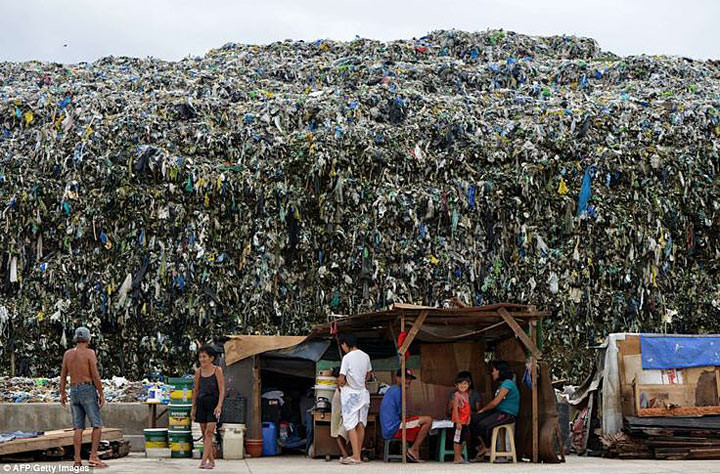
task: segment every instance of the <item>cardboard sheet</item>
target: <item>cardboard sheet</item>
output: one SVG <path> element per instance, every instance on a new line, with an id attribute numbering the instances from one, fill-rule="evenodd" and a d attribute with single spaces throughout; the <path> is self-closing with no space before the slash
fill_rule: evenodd
<path id="1" fill-rule="evenodd" d="M 249 335 L 238 335 L 233 337 L 224 344 L 226 365 L 231 365 L 248 357 L 273 350 L 283 349 L 294 346 L 303 342 L 307 336 L 271 336 Z"/>

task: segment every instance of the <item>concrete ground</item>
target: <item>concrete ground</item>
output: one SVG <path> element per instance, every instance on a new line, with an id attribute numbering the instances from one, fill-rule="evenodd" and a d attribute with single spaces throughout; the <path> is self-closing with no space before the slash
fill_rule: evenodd
<path id="1" fill-rule="evenodd" d="M 321 459 L 309 459 L 299 456 L 286 456 L 230 461 L 218 460 L 214 473 L 251 474 L 340 474 L 345 472 L 394 474 L 399 473 L 408 474 L 417 472 L 456 474 L 460 472 L 541 473 L 623 474 L 720 473 L 720 461 L 668 461 L 646 460 L 623 460 L 569 456 L 566 463 L 553 465 L 543 464 L 534 465 L 527 463 L 490 465 L 486 463 L 480 464 L 458 465 L 436 463 L 409 464 L 404 467 L 398 463 L 386 464 L 376 461 L 359 466 L 342 466 L 335 460 L 327 462 Z M 108 469 L 95 472 L 147 474 L 170 474 L 192 472 L 204 472 L 197 469 L 199 461 L 187 459 L 146 459 L 143 454 L 133 453 L 129 456 L 118 460 L 110 460 Z M 19 465 L 0 465 L 0 474 L 4 472 L 53 472 L 52 466 L 68 466 L 72 463 L 41 463 L 34 469 L 19 469 Z"/>

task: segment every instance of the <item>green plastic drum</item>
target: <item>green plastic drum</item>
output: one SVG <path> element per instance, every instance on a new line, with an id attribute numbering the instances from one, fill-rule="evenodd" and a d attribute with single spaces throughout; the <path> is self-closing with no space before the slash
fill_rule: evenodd
<path id="1" fill-rule="evenodd" d="M 194 378 L 174 377 L 168 378 L 168 385 L 173 387 L 170 392 L 171 404 L 184 404 L 191 403 L 192 399 L 192 393 L 194 382 Z"/>
<path id="2" fill-rule="evenodd" d="M 171 403 L 168 407 L 169 427 L 170 431 L 190 431 L 191 423 L 190 415 L 192 407 L 192 404 L 177 404 Z"/>
<path id="3" fill-rule="evenodd" d="M 161 448 L 168 448 L 168 428 L 154 428 L 152 429 L 144 429 L 145 442 L 145 446 L 146 450 L 148 449 Z"/>
<path id="4" fill-rule="evenodd" d="M 171 458 L 192 458 L 192 436 L 191 431 L 170 431 L 169 434 L 171 453 Z"/>

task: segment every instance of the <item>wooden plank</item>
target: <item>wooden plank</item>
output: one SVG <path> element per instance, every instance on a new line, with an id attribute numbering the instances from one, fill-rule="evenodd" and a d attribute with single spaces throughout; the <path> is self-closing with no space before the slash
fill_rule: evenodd
<path id="1" fill-rule="evenodd" d="M 562 463 L 566 462 L 563 443 L 562 437 L 560 429 L 559 424 L 555 426 L 556 441 L 558 445 L 558 446 L 560 458 Z"/>
<path id="2" fill-rule="evenodd" d="M 582 454 L 586 453 L 587 449 L 587 445 L 591 434 L 592 422 L 592 414 L 594 406 L 594 400 L 596 392 L 591 392 L 589 396 L 587 412 L 587 416 L 583 428 L 583 435 L 582 450 Z"/>
<path id="3" fill-rule="evenodd" d="M 531 373 L 532 395 L 532 448 L 533 462 L 536 463 L 539 461 L 539 433 L 538 392 L 537 381 L 538 383 L 537 370 L 537 360 L 536 356 L 531 356 Z M 530 324 L 531 340 L 534 346 L 536 345 L 537 331 L 536 322 L 532 321 Z"/>
<path id="4" fill-rule="evenodd" d="M 428 311 L 426 310 L 421 312 L 419 316 L 415 321 L 398 351 L 402 359 L 404 360 L 404 356 L 426 319 L 428 315 Z M 402 327 L 401 332 L 404 332 L 404 317 L 402 323 Z M 404 371 L 403 376 L 404 378 Z"/>
<path id="5" fill-rule="evenodd" d="M 662 428 L 680 430 L 720 430 L 720 416 L 709 416 L 698 419 L 688 418 L 648 418 L 626 417 L 627 425 L 632 428 Z"/>
<path id="6" fill-rule="evenodd" d="M 640 394 L 638 389 L 638 385 L 636 379 L 633 379 L 633 383 L 632 384 L 634 397 L 635 413 L 636 416 L 640 416 Z"/>
<path id="7" fill-rule="evenodd" d="M 720 406 L 711 406 L 709 407 L 682 407 L 660 408 L 639 408 L 638 412 L 638 416 L 643 417 L 656 417 L 671 416 L 686 417 L 712 415 L 720 415 Z"/>
<path id="8" fill-rule="evenodd" d="M 434 324 L 443 324 L 449 322 L 466 321 L 464 322 L 475 321 L 481 321 L 493 318 L 500 318 L 499 311 L 494 311 L 492 312 L 471 312 L 454 315 L 439 315 L 435 313 L 431 314 L 427 322 Z M 507 312 L 513 317 L 520 318 L 528 320 L 551 315 L 551 312 Z M 407 317 L 407 321 L 412 321 L 415 317 Z"/>
<path id="9" fill-rule="evenodd" d="M 254 356 L 253 377 L 253 405 L 254 409 L 253 414 L 254 431 L 256 440 L 261 438 L 261 370 L 261 363 L 259 354 Z"/>
<path id="10" fill-rule="evenodd" d="M 5 455 L 31 451 L 40 451 L 55 448 L 73 445 L 74 429 L 48 431 L 45 435 L 35 438 L 14 440 L 3 443 L 0 443 L 0 455 Z M 102 428 L 101 440 L 115 440 L 123 438 L 123 431 L 119 428 Z M 83 431 L 82 443 L 91 443 L 92 429 L 87 429 Z"/>
<path id="11" fill-rule="evenodd" d="M 715 376 L 717 389 L 718 399 L 718 405 L 720 405 L 720 367 L 715 367 Z"/>
<path id="12" fill-rule="evenodd" d="M 660 408 L 666 406 L 675 406 L 686 407 L 695 406 L 695 398 L 696 386 L 689 384 L 675 384 L 671 385 L 655 384 L 636 384 L 638 393 L 646 393 L 648 401 L 655 399 L 663 405 L 655 407 Z"/>
<path id="13" fill-rule="evenodd" d="M 542 352 L 538 348 L 535 343 L 531 340 L 525 332 L 513 318 L 504 308 L 498 309 L 498 313 L 502 316 L 505 321 L 511 328 L 515 334 L 531 352 L 533 356 L 539 359 L 542 357 Z"/>

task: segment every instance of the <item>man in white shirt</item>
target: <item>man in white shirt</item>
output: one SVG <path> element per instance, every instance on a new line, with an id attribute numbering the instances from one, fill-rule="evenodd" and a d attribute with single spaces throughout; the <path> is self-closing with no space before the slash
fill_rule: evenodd
<path id="1" fill-rule="evenodd" d="M 357 337 L 352 334 L 344 334 L 339 336 L 339 343 L 346 354 L 342 360 L 338 382 L 341 389 L 342 416 L 344 426 L 348 433 L 352 448 L 352 457 L 347 457 L 341 461 L 345 464 L 358 464 L 362 462 L 361 451 L 364 442 L 365 428 L 370 402 L 370 395 L 365 385 L 372 371 L 371 362 L 369 356 L 357 347 Z"/>

